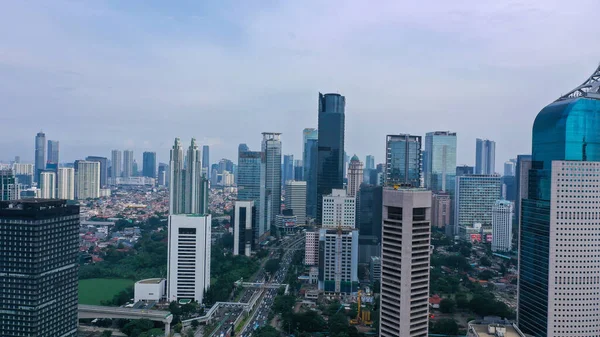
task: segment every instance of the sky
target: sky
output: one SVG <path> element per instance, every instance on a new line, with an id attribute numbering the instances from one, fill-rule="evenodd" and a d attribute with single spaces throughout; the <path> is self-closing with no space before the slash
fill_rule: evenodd
<path id="1" fill-rule="evenodd" d="M 176 136 L 186 145 L 194 136 L 200 144 L 211 146 L 211 163 L 225 157 L 236 161 L 238 143 L 247 143 L 251 149 L 260 149 L 261 132 L 282 132 L 283 153 L 302 157 L 302 128 L 317 127 L 317 92 L 335 92 L 346 96 L 346 150 L 349 155 L 375 155 L 376 163 L 384 160 L 386 134 L 410 133 L 424 136 L 428 131 L 447 130 L 458 132 L 457 164 L 474 164 L 475 138 L 495 139 L 497 171 L 501 173 L 503 161 L 531 151 L 531 126 L 540 109 L 586 80 L 600 62 L 600 44 L 593 27 L 600 9 L 599 1 L 582 0 L 571 6 L 560 0 L 516 1 L 477 0 L 469 1 L 313 1 L 85 1 L 5 1 L 0 12 L 0 124 L 0 161 L 8 162 L 18 155 L 25 161 L 33 161 L 35 133 L 43 129 L 47 138 L 60 141 L 61 161 L 72 161 L 90 155 L 110 156 L 110 149 L 132 149 L 139 164 L 143 151 L 156 151 L 160 162 L 168 162 L 169 150 Z"/>

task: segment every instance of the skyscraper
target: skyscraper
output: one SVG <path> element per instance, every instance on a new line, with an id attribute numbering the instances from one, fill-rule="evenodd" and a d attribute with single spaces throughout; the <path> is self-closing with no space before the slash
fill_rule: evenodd
<path id="1" fill-rule="evenodd" d="M 75 183 L 74 176 L 74 168 L 60 167 L 62 168 L 58 168 L 57 181 L 57 197 L 60 199 L 75 200 L 75 191 L 74 187 Z"/>
<path id="2" fill-rule="evenodd" d="M 233 229 L 234 240 L 233 255 L 240 255 L 251 256 L 252 248 L 254 246 L 253 231 L 254 227 L 253 223 L 257 217 L 255 214 L 256 210 L 253 201 L 235 201 L 233 217 L 232 221 L 234 226 Z"/>
<path id="3" fill-rule="evenodd" d="M 206 178 L 210 180 L 210 175 L 211 173 L 209 167 L 210 169 L 209 146 L 205 144 L 202 148 L 202 168 Z"/>
<path id="4" fill-rule="evenodd" d="M 345 229 L 341 230 L 334 228 L 324 228 L 319 229 L 318 258 L 319 267 L 318 284 L 320 290 L 330 293 L 341 294 L 339 293 L 349 294 L 358 290 L 358 230 L 354 229 Z"/>
<path id="5" fill-rule="evenodd" d="M 474 168 L 475 167 L 466 165 L 456 166 L 456 176 L 470 175 L 474 174 Z"/>
<path id="6" fill-rule="evenodd" d="M 166 186 L 168 181 L 168 173 L 169 169 L 168 168 L 168 164 L 164 163 L 159 163 L 158 170 L 158 185 L 161 186 Z"/>
<path id="7" fill-rule="evenodd" d="M 388 135 L 386 141 L 385 185 L 388 186 L 400 185 L 405 186 L 420 187 L 421 181 L 421 174 L 422 170 L 421 163 L 422 158 L 421 149 L 422 137 L 404 134 L 398 135 Z"/>
<path id="8" fill-rule="evenodd" d="M 143 176 L 152 178 L 156 178 L 157 172 L 157 167 L 156 152 L 144 152 L 143 155 Z"/>
<path id="9" fill-rule="evenodd" d="M 494 252 L 500 251 L 504 252 L 508 252 L 512 250 L 512 229 L 513 207 L 512 202 L 505 200 L 497 200 L 492 209 L 492 243 L 491 247 Z"/>
<path id="10" fill-rule="evenodd" d="M 359 229 L 359 263 L 370 263 L 372 256 L 381 256 L 381 237 L 382 215 L 382 201 L 383 187 L 363 184 L 359 192 L 359 198 L 357 199 L 358 207 L 357 221 Z"/>
<path id="11" fill-rule="evenodd" d="M 106 157 L 94 156 L 88 156 L 87 158 L 86 156 L 86 161 L 92 161 L 99 162 L 100 164 L 100 186 L 103 187 L 108 185 L 108 161 Z"/>
<path id="12" fill-rule="evenodd" d="M 123 172 L 122 176 L 125 178 L 133 177 L 134 175 L 133 165 L 134 163 L 134 158 L 133 151 L 131 150 L 124 150 L 123 153 Z"/>
<path id="13" fill-rule="evenodd" d="M 40 198 L 47 199 L 52 199 L 56 198 L 56 173 L 51 171 L 42 171 L 40 174 Z"/>
<path id="14" fill-rule="evenodd" d="M 288 180 L 285 186 L 285 209 L 293 211 L 293 215 L 297 217 L 297 224 L 305 224 L 306 220 L 306 182 L 302 181 L 298 181 Z"/>
<path id="15" fill-rule="evenodd" d="M 76 198 L 81 200 L 91 198 L 100 198 L 100 163 L 98 162 L 79 160 L 76 165 L 76 177 L 75 181 L 76 189 Z"/>
<path id="16" fill-rule="evenodd" d="M 432 200 L 431 217 L 432 227 L 443 228 L 450 225 L 451 217 L 451 199 L 450 195 L 446 192 L 436 192 L 432 194 Z"/>
<path id="17" fill-rule="evenodd" d="M 289 154 L 290 155 L 285 155 L 283 156 L 282 177 L 282 184 L 285 185 L 285 183 L 289 180 L 294 180 L 294 159 L 293 155 Z"/>
<path id="18" fill-rule="evenodd" d="M 362 183 L 363 179 L 363 164 L 355 154 L 351 159 L 349 164 L 347 178 L 348 176 L 348 182 L 347 186 L 348 196 L 353 197 L 358 197 L 358 192 Z"/>
<path id="19" fill-rule="evenodd" d="M 46 168 L 49 169 L 53 168 L 57 168 L 59 163 L 59 143 L 58 141 L 48 140 L 47 145 L 47 157 Z"/>
<path id="20" fill-rule="evenodd" d="M 323 219 L 322 223 L 323 227 L 334 228 L 340 228 L 351 229 L 355 228 L 356 222 L 356 198 L 347 195 L 345 190 L 341 189 L 334 189 L 331 194 L 323 197 Z"/>
<path id="21" fill-rule="evenodd" d="M 119 150 L 112 150 L 111 155 L 111 176 L 112 184 L 114 185 L 118 184 L 116 179 L 121 177 L 122 175 L 122 152 Z"/>
<path id="22" fill-rule="evenodd" d="M 303 181 L 303 161 L 301 160 L 295 160 L 294 163 L 294 180 L 299 181 Z"/>
<path id="23" fill-rule="evenodd" d="M 304 136 L 303 165 L 303 178 L 307 183 L 307 205 L 306 216 L 316 220 L 317 212 L 317 176 L 318 154 L 318 131 L 315 129 L 309 128 L 304 130 L 303 134 Z"/>
<path id="24" fill-rule="evenodd" d="M 515 204 L 515 208 L 514 212 L 516 224 L 520 227 L 521 223 L 521 200 L 528 198 L 529 184 L 529 171 L 532 167 L 531 155 L 518 155 L 515 173 L 515 184 L 517 189 L 516 193 Z"/>
<path id="25" fill-rule="evenodd" d="M 13 172 L 19 184 L 23 187 L 31 187 L 33 184 L 33 180 L 35 169 L 33 164 L 17 163 L 13 163 Z"/>
<path id="26" fill-rule="evenodd" d="M 379 332 L 381 337 L 415 336 L 428 337 L 430 265 L 431 205 L 431 192 L 420 189 L 398 189 L 384 188 L 383 193 L 383 219 L 381 269 L 380 321 Z"/>
<path id="27" fill-rule="evenodd" d="M 331 193 L 333 189 L 342 189 L 344 184 L 344 154 L 345 112 L 345 97 L 339 94 L 324 94 L 319 93 L 318 112 L 318 148 L 317 171 L 317 191 L 316 204 L 317 208 L 316 221 L 319 225 L 322 221 L 322 204 L 323 196 Z"/>
<path id="28" fill-rule="evenodd" d="M 454 214 L 455 215 L 454 226 L 454 234 L 463 236 L 465 233 L 465 228 L 477 224 L 481 224 L 485 226 L 491 226 L 492 222 L 492 209 L 496 201 L 502 199 L 502 183 L 500 175 L 468 175 L 466 176 L 460 176 L 456 178 L 456 188 Z"/>
<path id="29" fill-rule="evenodd" d="M 270 230 L 270 226 L 274 224 L 276 215 L 280 214 L 281 208 L 281 158 L 281 154 L 282 146 L 280 138 L 281 133 L 268 133 L 263 133 L 262 148 L 263 155 L 261 162 L 261 172 L 260 207 L 259 216 L 260 226 L 264 226 L 261 232 L 265 233 Z"/>
<path id="30" fill-rule="evenodd" d="M 476 153 L 475 174 L 487 174 L 487 175 L 495 173 L 495 142 L 487 139 L 483 140 L 478 138 L 476 140 Z"/>
<path id="31" fill-rule="evenodd" d="M 591 336 L 600 334 L 598 322 L 598 287 L 600 271 L 598 260 L 598 240 L 600 236 L 598 197 L 600 193 L 600 101 L 600 66 L 590 78 L 583 84 L 542 109 L 535 119 L 532 132 L 532 166 L 529 172 L 529 189 L 527 197 L 521 201 L 522 214 L 519 238 L 519 271 L 517 319 L 519 328 L 525 333 L 535 336 Z"/>
<path id="32" fill-rule="evenodd" d="M 260 207 L 261 195 L 261 170 L 262 152 L 258 151 L 250 151 L 247 146 L 238 152 L 238 174 L 237 178 L 238 196 L 238 200 L 243 201 L 252 201 L 256 210 L 253 214 L 257 217 L 252 221 L 253 227 L 253 233 L 252 238 L 256 241 L 252 244 L 258 244 L 258 240 L 264 233 L 264 226 L 259 224 L 260 212 L 263 211 Z"/>
<path id="33" fill-rule="evenodd" d="M 36 135 L 35 142 L 35 173 L 34 178 L 35 182 L 39 182 L 39 175 L 46 167 L 46 141 L 45 134 L 41 131 Z"/>
<path id="34" fill-rule="evenodd" d="M 455 132 L 444 131 L 428 132 L 425 138 L 424 164 L 423 168 L 425 188 L 435 191 L 447 191 L 452 195 L 454 192 L 454 186 L 456 162 L 456 144 L 457 138 Z"/>
<path id="35" fill-rule="evenodd" d="M 515 176 L 516 166 L 516 159 L 510 159 L 510 160 L 505 162 L 504 165 L 504 176 Z"/>
<path id="36" fill-rule="evenodd" d="M 207 214 L 208 210 L 208 181 L 202 176 L 200 151 L 194 138 L 192 138 L 185 160 L 183 157 L 183 150 L 181 144 L 180 139 L 176 137 L 170 156 L 170 167 L 171 171 L 170 176 L 170 214 Z"/>
<path id="37" fill-rule="evenodd" d="M 26 199 L 28 200 L 0 201 L 0 234 L 0 259 L 2 266 L 0 277 L 0 327 L 2 336 L 77 336 L 78 318 L 78 274 L 79 206 L 69 205 L 63 200 Z"/>
<path id="38" fill-rule="evenodd" d="M 14 175 L 13 171 L 9 169 L 3 169 L 5 170 L 0 169 L 0 201 L 3 201 L 19 199 L 20 193 L 20 186 Z"/>
<path id="39" fill-rule="evenodd" d="M 372 155 L 368 155 L 366 156 L 365 165 L 365 169 L 368 170 L 375 169 L 375 163 L 374 156 Z"/>

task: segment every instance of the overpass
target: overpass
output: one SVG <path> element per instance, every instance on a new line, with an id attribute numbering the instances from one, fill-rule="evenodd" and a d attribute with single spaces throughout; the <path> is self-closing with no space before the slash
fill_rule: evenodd
<path id="1" fill-rule="evenodd" d="M 153 321 L 161 322 L 165 324 L 165 336 L 170 336 L 170 327 L 173 317 L 171 313 L 167 311 L 151 310 L 117 307 L 113 307 L 89 305 L 78 304 L 78 319 L 93 318 L 127 319 L 147 319 Z"/>
<path id="2" fill-rule="evenodd" d="M 267 283 L 247 282 L 242 282 L 240 283 L 242 287 L 257 288 L 278 289 L 282 287 L 285 287 L 285 294 L 288 294 L 289 286 L 288 284 Z"/>
<path id="3" fill-rule="evenodd" d="M 186 326 L 192 322 L 197 321 L 201 323 L 205 323 L 209 321 L 215 312 L 222 306 L 242 306 L 246 311 L 250 311 L 250 306 L 248 303 L 232 302 L 216 302 L 209 310 L 205 315 L 185 320 L 182 321 L 182 325 Z"/>

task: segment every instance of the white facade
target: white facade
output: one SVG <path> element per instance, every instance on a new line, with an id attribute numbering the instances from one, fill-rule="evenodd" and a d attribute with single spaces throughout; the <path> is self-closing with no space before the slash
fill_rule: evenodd
<path id="1" fill-rule="evenodd" d="M 476 223 L 480 223 L 486 226 L 492 225 L 492 209 L 496 201 L 502 199 L 502 181 L 500 175 L 466 175 L 456 177 L 455 199 L 454 212 L 454 234 L 463 237 L 465 236 L 465 229 Z"/>
<path id="2" fill-rule="evenodd" d="M 134 288 L 134 302 L 143 301 L 161 301 L 165 297 L 166 281 L 165 279 L 156 278 L 150 279 L 141 280 L 135 283 Z"/>
<path id="3" fill-rule="evenodd" d="M 381 337 L 428 337 L 430 263 L 431 207 L 431 192 L 420 189 L 384 189 L 383 196 L 382 252 L 381 261 L 381 312 L 379 329 Z"/>
<path id="4" fill-rule="evenodd" d="M 134 176 L 133 171 L 134 155 L 132 150 L 124 150 L 123 153 L 123 170 L 122 177 L 126 178 Z"/>
<path id="5" fill-rule="evenodd" d="M 100 163 L 92 161 L 78 161 L 77 164 L 76 191 L 76 198 L 81 200 L 91 198 L 100 198 Z"/>
<path id="6" fill-rule="evenodd" d="M 285 189 L 285 209 L 291 209 L 293 213 L 297 218 L 297 223 L 300 225 L 304 225 L 306 222 L 306 199 L 307 185 L 305 181 L 296 181 L 290 180 L 286 182 Z"/>
<path id="7" fill-rule="evenodd" d="M 340 227 L 346 229 L 351 229 L 355 228 L 356 198 L 354 197 L 347 196 L 346 191 L 339 189 L 333 189 L 331 195 L 323 196 L 322 219 L 322 226 L 325 228 L 335 228 Z"/>
<path id="8" fill-rule="evenodd" d="M 46 199 L 52 199 L 56 198 L 56 175 L 54 172 L 44 171 L 40 173 L 40 197 Z"/>
<path id="9" fill-rule="evenodd" d="M 114 181 L 116 185 L 136 185 L 140 186 L 147 185 L 154 186 L 156 181 L 156 179 L 155 178 L 140 176 L 136 176 L 134 177 L 128 177 L 116 178 Z"/>
<path id="10" fill-rule="evenodd" d="M 253 229 L 254 219 L 253 215 L 254 201 L 236 201 L 234 208 L 234 225 L 233 230 L 234 240 L 233 255 L 240 255 L 251 256 L 253 239 Z"/>
<path id="11" fill-rule="evenodd" d="M 13 171 L 15 175 L 29 175 L 33 176 L 34 172 L 34 166 L 33 164 L 19 163 L 14 163 L 13 166 Z"/>
<path id="12" fill-rule="evenodd" d="M 492 251 L 496 252 L 499 251 L 507 252 L 512 250 L 512 228 L 513 206 L 512 202 L 505 200 L 498 200 L 493 207 L 492 214 Z"/>
<path id="13" fill-rule="evenodd" d="M 169 216 L 168 266 L 168 289 L 167 293 L 168 301 L 192 300 L 202 303 L 204 293 L 210 286 L 211 235 L 211 215 L 176 214 Z"/>
<path id="14" fill-rule="evenodd" d="M 323 250 L 319 250 L 319 261 L 323 261 L 323 268 L 320 272 L 318 285 L 320 290 L 331 293 L 352 293 L 358 291 L 358 230 L 353 229 L 341 230 L 330 228 L 322 228 L 319 232 L 319 246 L 323 244 Z"/>
<path id="15" fill-rule="evenodd" d="M 347 195 L 350 197 L 357 197 L 360 186 L 363 180 L 363 164 L 355 154 L 351 160 L 348 169 L 347 178 L 348 176 Z"/>
<path id="16" fill-rule="evenodd" d="M 235 182 L 234 175 L 228 171 L 223 171 L 223 173 L 221 175 L 221 185 L 226 187 L 233 186 Z"/>
<path id="17" fill-rule="evenodd" d="M 305 240 L 306 245 L 305 250 L 305 265 L 314 266 L 318 265 L 318 257 L 319 233 L 314 231 L 307 231 L 305 234 L 306 239 Z"/>
<path id="18" fill-rule="evenodd" d="M 122 175 L 122 152 L 119 150 L 112 150 L 111 155 L 111 182 L 116 185 L 116 178 L 120 178 Z"/>
<path id="19" fill-rule="evenodd" d="M 60 199 L 75 200 L 75 191 L 74 186 L 75 182 L 74 177 L 74 168 L 58 168 L 57 183 L 57 197 Z"/>

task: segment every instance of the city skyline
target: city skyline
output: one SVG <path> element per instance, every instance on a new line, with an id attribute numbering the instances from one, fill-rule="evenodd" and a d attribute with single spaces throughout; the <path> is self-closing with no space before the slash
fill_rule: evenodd
<path id="1" fill-rule="evenodd" d="M 272 123 L 268 129 L 283 133 L 284 153 L 301 154 L 301 128 L 317 126 L 310 111 L 314 111 L 314 94 L 319 91 L 343 93 L 348 99 L 347 134 L 407 133 L 423 135 L 430 130 L 451 130 L 458 133 L 457 164 L 473 164 L 474 138 L 488 138 L 497 141 L 497 165 L 519 153 L 529 153 L 528 141 L 535 113 L 567 87 L 575 86 L 597 61 L 600 47 L 594 46 L 574 56 L 577 44 L 583 41 L 576 28 L 578 22 L 589 22 L 598 3 L 590 2 L 570 9 L 567 16 L 558 2 L 545 2 L 520 6 L 494 5 L 469 6 L 464 4 L 436 6 L 433 12 L 386 3 L 366 10 L 358 1 L 346 4 L 343 15 L 334 15 L 335 2 L 323 8 L 314 3 L 300 4 L 246 4 L 243 11 L 226 11 L 209 4 L 197 4 L 188 8 L 151 5 L 143 16 L 134 3 L 126 6 L 104 3 L 77 5 L 52 2 L 44 12 L 31 3 L 10 3 L 0 16 L 3 27 L 15 31 L 15 35 L 0 38 L 4 51 L 0 59 L 0 97 L 10 113 L 0 117 L 0 131 L 7 136 L 0 141 L 0 160 L 7 161 L 20 154 L 25 162 L 32 160 L 30 135 L 42 129 L 61 143 L 61 157 L 70 162 L 91 155 L 108 156 L 111 149 L 132 149 L 139 164 L 143 151 L 156 151 L 160 161 L 166 161 L 173 137 L 197 138 L 199 144 L 210 144 L 213 158 L 235 158 L 236 144 L 251 140 L 245 134 L 260 134 L 265 123 Z M 346 149 L 362 158 L 369 153 L 383 159 L 382 139 L 363 140 L 357 137 L 347 137 Z M 430 100 L 431 91 L 424 85 L 424 79 L 444 85 L 443 99 Z M 165 22 L 164 30 L 149 43 L 144 31 L 157 31 L 156 22 Z M 107 40 L 101 31 L 119 31 L 120 39 Z M 367 10 L 380 20 L 354 20 Z M 322 19 L 317 26 L 306 24 L 316 11 Z M 558 34 L 539 30 L 547 19 Z M 207 128 L 200 133 L 197 125 L 216 125 L 231 124 L 226 128 Z M 88 54 L 93 40 L 101 40 L 98 53 Z M 503 105 L 484 105 L 497 96 L 505 100 Z M 234 102 L 225 98 L 233 91 L 244 93 Z M 340 34 L 338 40 L 321 32 L 332 30 Z M 264 78 L 257 86 L 252 79 L 257 72 Z M 197 64 L 216 64 L 208 72 Z M 503 115 L 501 121 L 480 116 Z M 390 25 L 401 34 L 387 34 Z M 340 47 L 360 51 L 340 53 Z M 67 127 L 57 115 L 70 119 Z M 141 29 L 127 29 L 134 21 Z M 494 26 L 482 18 L 494 17 Z M 47 33 L 43 38 L 36 34 L 39 30 Z M 375 56 L 375 67 L 367 66 Z M 286 102 L 285 113 L 281 113 L 282 102 Z M 555 45 L 562 45 L 560 53 L 555 51 Z M 26 26 L 26 22 L 35 22 L 35 27 Z M 269 29 L 280 24 L 284 29 Z M 445 26 L 450 32 L 438 31 Z M 531 55 L 544 55 L 532 60 Z"/>

